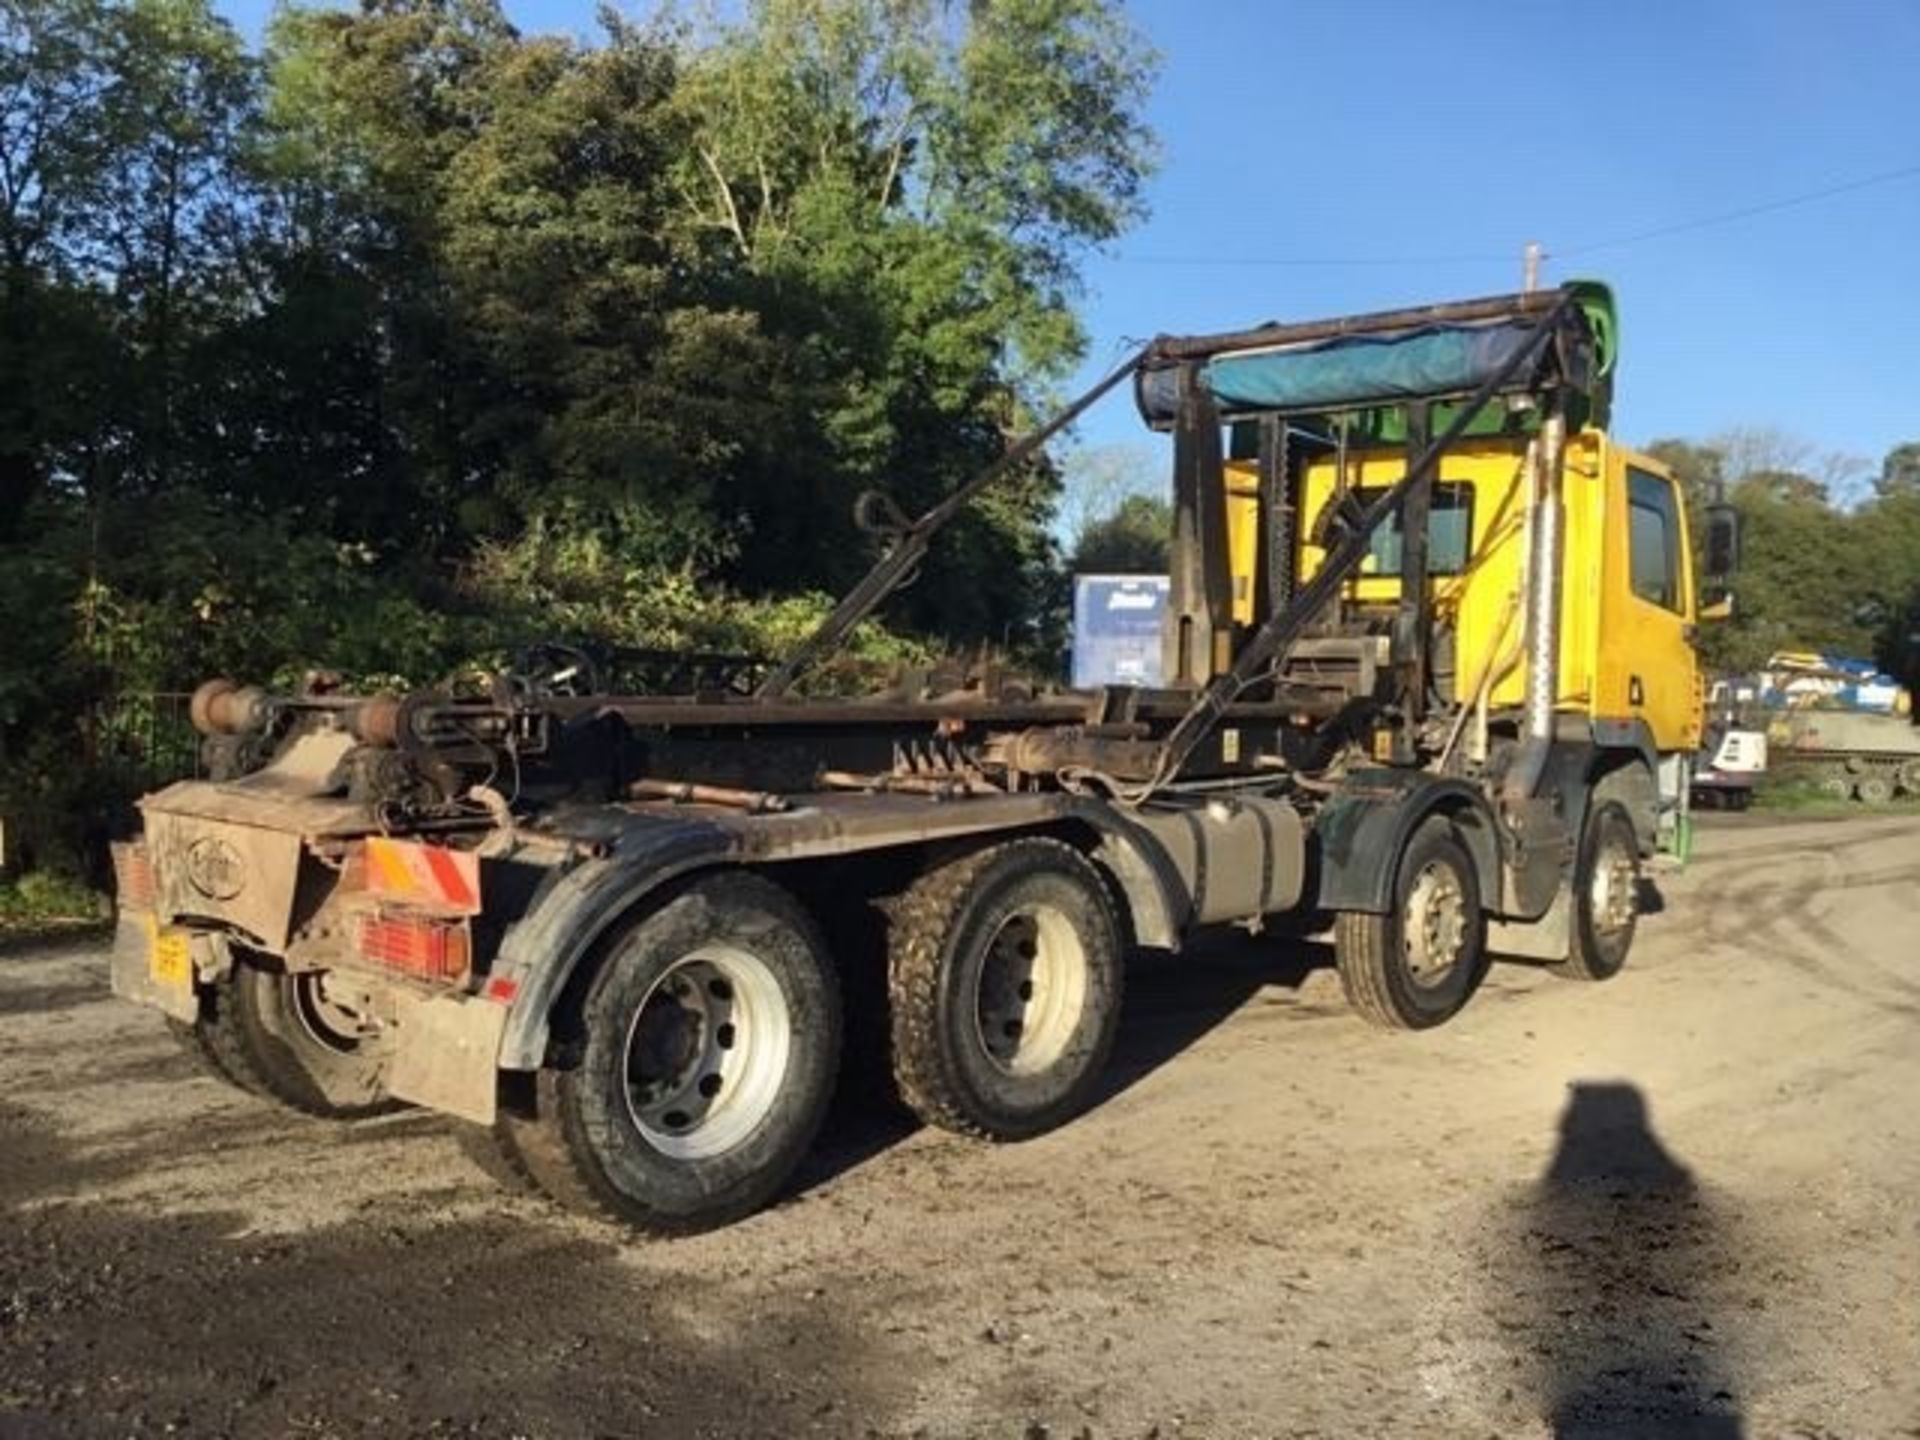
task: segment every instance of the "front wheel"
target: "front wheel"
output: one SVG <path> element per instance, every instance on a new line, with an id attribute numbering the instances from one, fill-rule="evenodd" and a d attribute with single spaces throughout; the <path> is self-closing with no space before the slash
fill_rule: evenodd
<path id="1" fill-rule="evenodd" d="M 1395 870 L 1391 909 L 1385 913 L 1345 912 L 1338 916 L 1335 929 L 1336 964 L 1348 1002 L 1363 1019 L 1387 1029 L 1426 1029 L 1443 1023 L 1465 1005 L 1484 974 L 1486 925 L 1473 861 L 1449 821 L 1436 816 L 1420 825 L 1402 852 Z"/>
<path id="2" fill-rule="evenodd" d="M 813 1142 L 826 1113 L 839 1065 L 842 1022 L 838 984 L 811 919 L 790 893 L 763 877 L 736 871 L 697 880 L 633 924 L 612 942 L 584 999 L 570 1063 L 537 1076 L 530 1114 L 505 1110 L 500 1121 L 513 1158 L 557 1201 L 600 1211 L 639 1229 L 660 1234 L 686 1234 L 723 1225 L 760 1209 L 785 1185 Z"/>
<path id="3" fill-rule="evenodd" d="M 1639 842 L 1629 814 L 1619 803 L 1607 801 L 1590 812 L 1583 829 L 1572 885 L 1573 909 L 1569 957 L 1555 966 L 1555 972 L 1567 978 L 1594 981 L 1610 979 L 1624 967 L 1637 929 L 1639 870 Z"/>

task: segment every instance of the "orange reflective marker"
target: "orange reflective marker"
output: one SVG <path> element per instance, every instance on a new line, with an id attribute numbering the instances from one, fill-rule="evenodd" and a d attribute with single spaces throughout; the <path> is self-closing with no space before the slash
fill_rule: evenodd
<path id="1" fill-rule="evenodd" d="M 471 853 L 452 850 L 442 846 L 370 836 L 365 843 L 367 888 L 372 893 L 459 914 L 474 915 L 481 910 L 478 857 Z"/>

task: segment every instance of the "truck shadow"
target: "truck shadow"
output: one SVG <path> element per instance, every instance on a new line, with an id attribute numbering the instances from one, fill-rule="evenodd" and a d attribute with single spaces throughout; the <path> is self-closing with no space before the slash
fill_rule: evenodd
<path id="1" fill-rule="evenodd" d="M 55 922 L 0 932 L 0 961 L 19 955 L 29 955 L 39 958 L 63 952 L 85 955 L 111 942 L 112 924 L 95 920 L 71 922 Z"/>
<path id="2" fill-rule="evenodd" d="M 1130 957 L 1119 1033 L 1090 1107 L 1094 1112 L 1183 1054 L 1230 1017 L 1265 994 L 1269 1003 L 1290 1005 L 1299 1021 L 1345 1015 L 1344 1004 L 1322 1005 L 1301 1000 L 1298 994 L 1316 972 L 1333 968 L 1331 946 L 1300 937 L 1276 933 L 1258 937 L 1231 933 L 1209 937 L 1179 954 L 1141 949 Z M 876 1157 L 924 1128 L 896 1096 L 887 1075 L 884 1024 L 850 1024 L 840 1086 L 823 1131 L 788 1198 L 824 1185 Z M 855 976 L 849 986 L 849 1011 L 884 1014 L 885 988 Z"/>
<path id="3" fill-rule="evenodd" d="M 1736 1440 L 1744 1434 L 1733 1375 L 1738 1322 L 1725 1303 L 1723 1279 L 1738 1264 L 1722 1210 L 1654 1134 L 1645 1098 L 1637 1087 L 1623 1082 L 1575 1082 L 1561 1117 L 1558 1146 L 1546 1171 L 1520 1204 L 1520 1226 L 1508 1236 L 1507 1253 L 1496 1265 L 1502 1305 L 1518 1302 L 1522 1311 L 1512 1327 L 1524 1338 L 1538 1405 L 1558 1440 L 1635 1436 Z"/>
<path id="4" fill-rule="evenodd" d="M 45 1119 L 0 1099 L 0 1437 L 178 1433 L 220 1435 L 623 1435 L 784 1437 L 890 1413 L 894 1376 L 911 1372 L 884 1354 L 889 1341 L 787 1285 L 736 1286 L 709 1275 L 696 1284 L 671 1252 L 643 1252 L 577 1226 L 529 1225 L 513 1214 L 449 1217 L 435 1189 L 401 1191 L 377 1212 L 282 1233 L 236 1211 L 156 1210 L 93 1197 L 119 1179 L 148 1171 L 173 1137 L 160 1133 L 143 1145 L 102 1147 L 72 1142 Z"/>
<path id="5" fill-rule="evenodd" d="M 1096 1106 L 1117 1097 L 1185 1052 L 1233 1015 L 1263 995 L 1268 1003 L 1288 1004 L 1295 1020 L 1347 1014 L 1343 1004 L 1315 1005 L 1298 998 L 1313 973 L 1333 968 L 1331 946 L 1296 937 L 1275 935 L 1257 937 L 1231 933 L 1211 937 L 1181 953 L 1138 952 L 1131 963 L 1120 1031 L 1095 1102 Z"/>

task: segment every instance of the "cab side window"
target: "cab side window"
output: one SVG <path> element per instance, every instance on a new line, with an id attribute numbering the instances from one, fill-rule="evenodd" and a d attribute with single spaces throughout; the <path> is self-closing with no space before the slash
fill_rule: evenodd
<path id="1" fill-rule="evenodd" d="M 1466 569 L 1471 551 L 1473 508 L 1473 485 L 1460 482 L 1436 481 L 1432 491 L 1428 530 L 1428 570 L 1430 576 L 1455 576 Z M 1403 573 L 1403 536 L 1401 515 L 1394 514 L 1373 531 L 1369 546 L 1373 564 L 1363 572 L 1370 577 L 1397 577 Z M 1353 497 L 1362 508 L 1372 504 L 1387 492 L 1384 486 L 1357 487 Z"/>
<path id="2" fill-rule="evenodd" d="M 1679 556 L 1678 550 L 1680 533 L 1675 489 L 1668 481 L 1630 467 L 1628 474 L 1630 585 L 1635 596 L 1672 611 L 1681 611 Z"/>

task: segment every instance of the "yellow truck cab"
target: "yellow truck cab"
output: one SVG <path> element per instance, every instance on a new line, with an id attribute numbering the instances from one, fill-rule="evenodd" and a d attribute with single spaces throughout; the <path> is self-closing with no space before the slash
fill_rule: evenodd
<path id="1" fill-rule="evenodd" d="M 1443 820 L 1463 847 L 1483 846 L 1478 889 L 1490 948 L 1598 979 L 1618 970 L 1631 937 L 1638 863 L 1659 849 L 1684 850 L 1689 766 L 1702 738 L 1702 686 L 1691 634 L 1700 617 L 1684 503 L 1671 473 L 1608 435 L 1618 332 L 1612 295 L 1603 285 L 1576 281 L 1553 290 L 1154 342 L 1134 382 L 1143 417 L 1173 436 L 1175 527 L 1163 668 L 1172 685 L 1200 692 L 1196 715 L 1168 744 L 1184 760 L 1207 733 L 1238 754 L 1246 733 L 1221 721 L 1230 706 L 1261 695 L 1289 713 L 1270 760 L 1322 794 L 1311 832 L 1322 909 L 1335 914 L 1350 998 L 1384 1023 L 1423 1024 L 1422 991 L 1391 951 L 1426 910 L 1418 885 L 1405 897 L 1409 836 Z"/>
<path id="2" fill-rule="evenodd" d="M 1672 476 L 1659 462 L 1618 445 L 1599 429 L 1586 428 L 1567 443 L 1561 485 L 1565 532 L 1560 588 L 1560 650 L 1555 708 L 1612 726 L 1644 723 L 1656 753 L 1692 752 L 1701 738 L 1700 680 L 1691 631 L 1698 618 L 1684 505 Z M 1465 444 L 1440 461 L 1430 510 L 1428 574 L 1434 626 L 1451 637 L 1451 654 L 1436 673 L 1443 697 L 1468 698 L 1493 710 L 1518 706 L 1524 698 L 1524 625 L 1520 602 L 1525 582 L 1526 444 L 1512 439 Z M 1301 532 L 1295 564 L 1302 579 L 1315 575 L 1326 557 L 1318 523 L 1347 495 L 1363 503 L 1385 493 L 1405 474 L 1405 455 L 1398 451 L 1361 451 L 1313 460 L 1306 468 Z M 1343 586 L 1342 599 L 1354 610 L 1394 608 L 1401 598 L 1402 527 L 1391 518 L 1375 532 L 1357 573 Z M 1257 468 L 1248 461 L 1229 461 L 1233 549 L 1250 573 L 1257 508 Z M 1251 586 L 1241 612 L 1251 622 Z"/>

